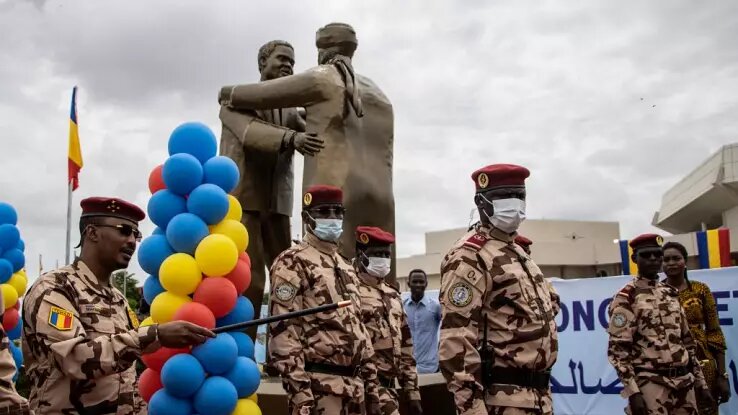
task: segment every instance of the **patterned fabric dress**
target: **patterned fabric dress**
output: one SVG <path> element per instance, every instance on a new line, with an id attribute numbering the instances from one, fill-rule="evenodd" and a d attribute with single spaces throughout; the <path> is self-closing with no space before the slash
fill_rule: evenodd
<path id="1" fill-rule="evenodd" d="M 726 350 L 726 342 L 719 324 L 716 304 L 709 288 L 706 284 L 696 281 L 687 281 L 687 288 L 679 293 L 679 300 L 685 311 L 693 337 L 697 347 L 697 357 L 701 362 L 704 375 L 711 392 L 715 396 L 717 380 L 717 368 L 714 354 Z M 718 415 L 718 404 L 708 406 L 702 402 L 698 402 L 701 415 Z"/>

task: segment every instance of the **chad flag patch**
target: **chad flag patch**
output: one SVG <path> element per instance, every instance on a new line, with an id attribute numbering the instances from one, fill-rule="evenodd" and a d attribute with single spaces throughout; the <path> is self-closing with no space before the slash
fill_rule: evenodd
<path id="1" fill-rule="evenodd" d="M 73 317 L 73 313 L 58 307 L 52 306 L 50 310 L 49 319 L 48 321 L 50 325 L 59 330 L 64 331 L 72 329 Z"/>

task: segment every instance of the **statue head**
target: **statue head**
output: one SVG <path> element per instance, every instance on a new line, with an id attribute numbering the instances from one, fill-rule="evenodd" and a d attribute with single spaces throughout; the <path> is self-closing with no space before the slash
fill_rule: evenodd
<path id="1" fill-rule="evenodd" d="M 261 75 L 261 80 L 267 80 L 274 79 L 293 74 L 293 67 L 295 62 L 293 46 L 288 42 L 281 40 L 274 40 L 265 44 L 259 49 L 258 56 L 258 68 Z"/>
<path id="2" fill-rule="evenodd" d="M 336 55 L 343 55 L 351 59 L 358 45 L 355 31 L 350 25 L 343 23 L 331 23 L 317 30 L 316 37 L 316 45 L 318 49 L 318 63 L 323 64 Z"/>

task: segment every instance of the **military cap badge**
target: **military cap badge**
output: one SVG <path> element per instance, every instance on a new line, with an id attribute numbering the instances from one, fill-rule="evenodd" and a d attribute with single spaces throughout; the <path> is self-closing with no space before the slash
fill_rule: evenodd
<path id="1" fill-rule="evenodd" d="M 303 200 L 303 202 L 305 206 L 309 206 L 311 204 L 312 200 L 312 194 L 310 193 L 305 193 Z"/>
<path id="2" fill-rule="evenodd" d="M 485 188 L 487 187 L 489 183 L 489 179 L 486 173 L 480 173 L 477 179 L 478 180 L 478 184 L 480 188 Z"/>
<path id="3" fill-rule="evenodd" d="M 359 241 L 363 244 L 365 244 L 365 245 L 369 243 L 369 237 L 366 233 L 362 233 L 359 237 Z"/>

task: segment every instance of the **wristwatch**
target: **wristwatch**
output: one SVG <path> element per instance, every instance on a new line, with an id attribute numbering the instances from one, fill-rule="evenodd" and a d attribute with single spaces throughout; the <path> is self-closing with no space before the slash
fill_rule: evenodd
<path id="1" fill-rule="evenodd" d="M 727 380 L 729 379 L 729 375 L 727 371 L 725 372 L 720 376 L 726 379 Z"/>

